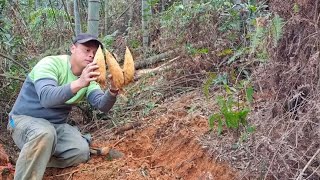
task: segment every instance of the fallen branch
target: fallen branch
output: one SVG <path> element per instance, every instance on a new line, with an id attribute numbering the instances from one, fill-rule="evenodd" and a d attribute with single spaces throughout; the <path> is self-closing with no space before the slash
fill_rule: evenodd
<path id="1" fill-rule="evenodd" d="M 169 51 L 159 54 L 155 56 L 153 56 L 144 60 L 137 60 L 137 62 L 135 62 L 135 69 L 139 69 L 148 66 L 146 65 L 151 65 L 159 62 L 164 61 L 175 53 L 178 50 L 173 50 Z"/>
<path id="2" fill-rule="evenodd" d="M 57 177 L 68 175 L 73 175 L 75 173 L 80 171 L 81 170 L 87 170 L 85 169 L 80 168 L 82 169 L 77 169 L 66 173 L 55 175 Z M 88 171 L 90 171 L 94 170 L 94 169 L 102 166 L 106 164 L 101 164 L 99 165 L 98 165 L 92 168 L 88 169 Z"/>
<path id="3" fill-rule="evenodd" d="M 142 123 L 140 122 L 132 122 L 134 123 L 127 124 L 121 127 L 116 130 L 115 135 L 117 135 L 129 130 L 139 126 L 141 126 Z"/>
<path id="4" fill-rule="evenodd" d="M 0 77 L 4 77 L 17 80 L 24 82 L 25 79 L 18 77 L 8 75 L 4 74 L 0 74 Z"/>
<path id="5" fill-rule="evenodd" d="M 180 55 L 183 53 L 185 53 L 185 49 L 182 45 L 182 47 L 174 49 L 175 50 L 170 50 L 166 51 L 163 53 L 150 57 L 146 59 L 140 59 L 136 60 L 135 65 L 135 69 L 140 69 L 147 66 L 147 65 L 151 65 L 162 61 L 166 61 L 169 58 L 173 58 L 171 57 L 175 54 L 179 54 Z M 194 48 L 199 48 L 208 46 L 208 43 L 203 42 L 200 42 L 190 45 Z"/>
<path id="6" fill-rule="evenodd" d="M 65 1 L 63 0 L 62 1 L 62 5 L 63 3 L 64 10 L 67 16 L 68 22 L 69 20 L 70 28 L 72 31 L 75 36 L 76 34 L 76 33 L 72 26 L 73 23 L 72 22 L 71 18 L 67 9 L 67 6 Z"/>
<path id="7" fill-rule="evenodd" d="M 302 177 L 305 171 L 310 165 L 312 162 L 316 157 L 319 153 L 320 151 L 320 149 L 317 150 L 317 151 L 308 162 L 300 173 L 298 177 L 295 179 L 298 180 L 302 179 Z"/>
<path id="8" fill-rule="evenodd" d="M 112 21 L 114 22 L 118 22 L 118 21 L 130 8 L 131 7 L 133 6 L 136 1 L 137 0 L 134 0 L 130 3 L 132 4 L 129 4 L 125 10 L 114 20 Z M 112 23 L 110 27 L 110 28 L 114 26 L 115 23 Z M 113 14 L 115 15 L 111 15 L 110 18 L 111 18 L 117 14 Z"/>
<path id="9" fill-rule="evenodd" d="M 13 57 L 9 57 L 9 56 L 2 53 L 0 53 L 0 56 L 9 60 L 13 62 L 21 67 L 25 70 L 28 71 L 28 68 L 23 65 L 17 61 L 12 58 Z"/>
<path id="10" fill-rule="evenodd" d="M 171 67 L 170 64 L 176 60 L 180 58 L 180 56 L 176 57 L 170 60 L 164 64 L 158 67 L 151 69 L 145 69 L 137 71 L 136 75 L 135 76 L 135 80 L 139 79 L 142 76 L 149 73 L 154 73 L 162 71 L 170 68 Z"/>

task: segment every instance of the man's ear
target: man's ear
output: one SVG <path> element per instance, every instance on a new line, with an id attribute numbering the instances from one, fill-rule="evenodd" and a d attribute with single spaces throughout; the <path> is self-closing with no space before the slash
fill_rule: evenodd
<path id="1" fill-rule="evenodd" d="M 76 46 L 77 45 L 73 44 L 70 46 L 70 51 L 72 55 L 75 51 L 76 47 Z"/>

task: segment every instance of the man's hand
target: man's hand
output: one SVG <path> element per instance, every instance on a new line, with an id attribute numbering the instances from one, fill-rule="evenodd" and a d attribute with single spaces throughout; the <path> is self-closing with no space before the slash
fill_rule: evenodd
<path id="1" fill-rule="evenodd" d="M 71 83 L 71 87 L 72 93 L 74 93 L 78 92 L 81 88 L 86 87 L 90 84 L 91 81 L 96 81 L 98 76 L 101 74 L 98 72 L 94 72 L 95 70 L 99 68 L 99 66 L 95 63 L 97 62 L 93 62 L 89 64 L 83 70 L 81 76 L 76 80 Z"/>
<path id="2" fill-rule="evenodd" d="M 111 74 L 109 74 L 108 77 L 110 81 L 110 89 L 116 90 L 117 89 L 118 89 L 115 85 Z"/>
<path id="3" fill-rule="evenodd" d="M 110 73 L 108 76 L 110 82 L 110 86 L 109 90 L 111 94 L 111 95 L 115 96 L 119 93 L 113 93 L 116 91 L 118 92 L 119 90 L 115 85 L 113 79 L 112 80 L 112 76 Z"/>

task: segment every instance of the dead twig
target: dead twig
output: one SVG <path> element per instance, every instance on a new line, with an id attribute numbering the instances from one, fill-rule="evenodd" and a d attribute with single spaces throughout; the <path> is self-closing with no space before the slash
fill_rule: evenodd
<path id="1" fill-rule="evenodd" d="M 2 53 L 0 53 L 0 56 L 9 60 L 18 65 L 26 71 L 28 71 L 28 68 L 23 65 L 17 61 L 15 60 L 11 57 L 9 57 L 9 56 Z"/>
<path id="2" fill-rule="evenodd" d="M 55 177 L 66 176 L 64 175 L 69 175 L 69 178 L 71 176 L 75 173 L 81 170 L 83 170 L 83 168 L 79 168 L 79 169 L 74 170 L 66 173 L 55 175 Z M 105 164 L 101 164 L 96 166 L 95 166 L 92 168 L 88 169 L 88 171 L 91 171 L 95 169 L 104 165 Z"/>
<path id="3" fill-rule="evenodd" d="M 78 169 L 76 170 L 65 173 L 56 175 L 54 176 L 57 177 L 68 175 L 71 175 L 79 171 L 81 169 Z"/>
<path id="4" fill-rule="evenodd" d="M 303 179 L 302 178 L 302 177 L 305 171 L 310 165 L 312 162 L 316 157 L 319 153 L 320 151 L 320 147 L 308 162 L 302 170 L 299 175 L 296 179 L 297 180 Z"/>
<path id="5" fill-rule="evenodd" d="M 124 137 L 122 138 L 113 144 L 112 147 L 115 147 L 116 146 L 123 141 L 126 137 Z"/>
<path id="6" fill-rule="evenodd" d="M 24 82 L 25 79 L 17 77 L 4 74 L 0 74 L 0 77 L 4 77 L 17 80 Z"/>

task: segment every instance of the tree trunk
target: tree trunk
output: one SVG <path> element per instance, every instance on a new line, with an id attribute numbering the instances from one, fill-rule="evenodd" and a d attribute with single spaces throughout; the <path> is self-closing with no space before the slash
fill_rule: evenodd
<path id="1" fill-rule="evenodd" d="M 132 26 L 133 12 L 133 2 L 136 0 L 132 0 L 134 1 L 130 2 L 131 4 L 129 8 L 129 17 L 128 24 L 128 28 L 131 28 Z"/>
<path id="2" fill-rule="evenodd" d="M 142 15 L 142 23 L 143 39 L 143 44 L 144 52 L 144 56 L 146 56 L 146 53 L 148 49 L 149 41 L 149 34 L 148 23 L 148 19 L 149 19 L 151 14 L 150 12 L 151 8 L 148 3 L 148 0 L 142 0 L 142 9 L 141 7 Z"/>
<path id="3" fill-rule="evenodd" d="M 75 32 L 77 36 L 79 33 L 81 33 L 81 20 L 80 16 L 79 11 L 78 1 L 76 0 L 74 0 L 74 11 L 75 27 Z"/>
<path id="4" fill-rule="evenodd" d="M 135 1 L 136 0 L 131 0 L 130 3 L 128 11 L 128 17 L 129 15 L 128 19 L 126 31 L 125 33 L 126 37 L 125 37 L 126 39 L 126 41 L 129 36 L 129 34 L 132 28 L 133 12 L 133 5 Z"/>
<path id="5" fill-rule="evenodd" d="M 19 2 L 18 4 L 16 0 L 15 0 L 11 2 L 9 0 L 11 11 L 12 9 L 13 15 L 14 15 L 16 20 L 18 20 L 22 25 L 23 23 L 24 29 L 24 31 L 27 32 L 27 36 L 25 37 L 31 37 L 31 35 L 30 31 L 29 31 L 25 21 L 22 15 L 21 15 L 20 11 Z M 23 31 L 22 29 L 21 31 Z"/>
<path id="6" fill-rule="evenodd" d="M 58 0 L 57 5 L 57 9 L 59 9 L 59 10 L 63 8 L 63 5 L 62 0 Z"/>
<path id="7" fill-rule="evenodd" d="M 72 9 L 70 5 L 71 3 L 71 6 L 73 1 L 71 0 L 68 2 L 68 0 L 66 5 L 66 2 L 63 0 L 61 0 L 62 3 L 65 11 L 67 15 L 67 18 L 70 24 L 71 29 L 73 32 L 75 36 L 75 32 L 74 29 L 72 25 L 72 21 L 70 17 L 71 16 L 70 12 L 74 12 L 70 9 Z"/>
<path id="8" fill-rule="evenodd" d="M 66 5 L 67 9 L 67 13 L 68 13 L 70 17 L 74 16 L 74 10 L 73 5 L 74 7 L 73 0 L 66 0 L 67 7 Z"/>
<path id="9" fill-rule="evenodd" d="M 89 0 L 88 3 L 88 27 L 87 32 L 94 35 L 98 36 L 99 34 L 99 16 L 100 4 L 100 0 Z"/>
<path id="10" fill-rule="evenodd" d="M 104 15 L 104 26 L 103 30 L 105 36 L 106 35 L 108 34 L 108 22 L 109 8 L 109 0 L 105 0 L 104 13 L 105 17 Z"/>
<path id="11" fill-rule="evenodd" d="M 41 1 L 39 0 L 35 0 L 35 4 L 34 9 L 36 10 L 40 8 L 41 6 Z"/>
<path id="12" fill-rule="evenodd" d="M 161 12 L 164 12 L 165 10 L 165 0 L 161 0 Z"/>

